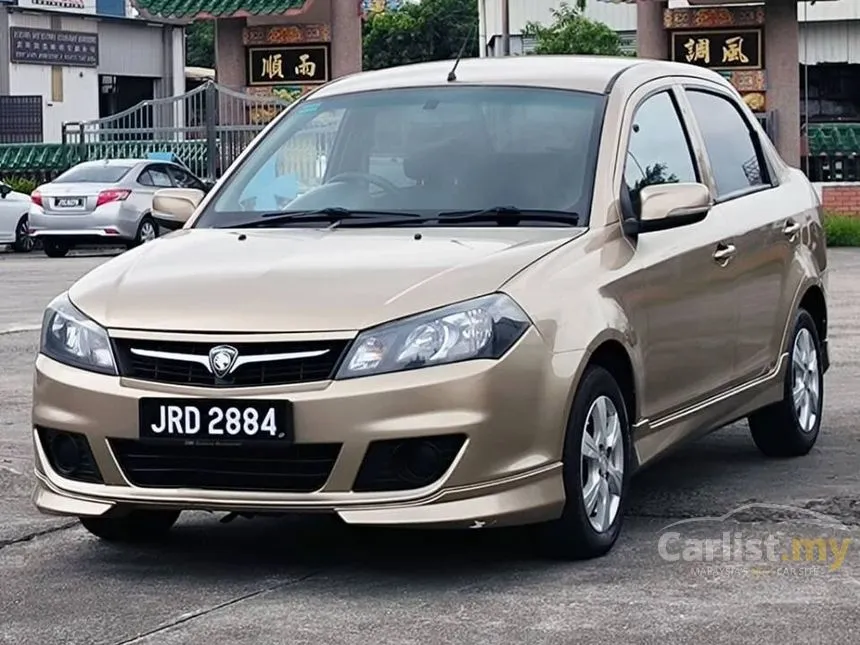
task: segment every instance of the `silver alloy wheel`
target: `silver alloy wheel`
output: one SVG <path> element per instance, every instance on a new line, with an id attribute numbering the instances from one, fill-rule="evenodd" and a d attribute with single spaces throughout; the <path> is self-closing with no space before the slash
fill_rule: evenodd
<path id="1" fill-rule="evenodd" d="M 792 393 L 794 407 L 799 424 L 802 431 L 808 433 L 814 430 L 819 415 L 821 398 L 820 385 L 819 364 L 813 336 L 807 328 L 802 328 L 798 333 L 795 339 L 792 352 L 792 366 L 793 384 Z"/>
<path id="2" fill-rule="evenodd" d="M 622 436 L 621 419 L 614 403 L 609 397 L 602 395 L 594 400 L 588 412 L 583 432 L 581 448 L 582 464 L 582 497 L 587 515 L 594 530 L 601 533 L 607 530 L 616 519 L 620 506 L 624 477 L 624 445 Z"/>
<path id="3" fill-rule="evenodd" d="M 141 243 L 149 242 L 156 239 L 157 235 L 156 229 L 152 222 L 146 220 L 141 225 L 139 237 Z"/>
<path id="4" fill-rule="evenodd" d="M 29 234 L 29 228 L 27 219 L 22 219 L 18 225 L 16 232 L 16 242 L 21 245 L 21 249 L 25 252 L 32 250 L 34 244 L 34 240 Z"/>

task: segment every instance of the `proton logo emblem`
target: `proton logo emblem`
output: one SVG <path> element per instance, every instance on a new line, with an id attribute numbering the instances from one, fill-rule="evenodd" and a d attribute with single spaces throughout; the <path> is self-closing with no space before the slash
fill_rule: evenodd
<path id="1" fill-rule="evenodd" d="M 221 345 L 211 349 L 209 353 L 209 365 L 212 372 L 217 378 L 222 378 L 228 374 L 233 368 L 236 362 L 238 355 L 238 350 L 234 347 L 227 345 Z"/>

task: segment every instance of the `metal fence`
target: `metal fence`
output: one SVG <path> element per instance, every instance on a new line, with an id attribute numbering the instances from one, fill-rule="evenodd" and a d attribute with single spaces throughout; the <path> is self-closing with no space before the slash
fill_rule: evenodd
<path id="1" fill-rule="evenodd" d="M 142 158 L 153 152 L 172 152 L 190 169 L 203 178 L 217 179 L 261 130 L 290 103 L 279 98 L 250 96 L 210 81 L 180 96 L 148 100 L 113 116 L 91 121 L 65 123 L 63 129 L 63 145 L 77 146 L 80 160 L 114 158 Z"/>

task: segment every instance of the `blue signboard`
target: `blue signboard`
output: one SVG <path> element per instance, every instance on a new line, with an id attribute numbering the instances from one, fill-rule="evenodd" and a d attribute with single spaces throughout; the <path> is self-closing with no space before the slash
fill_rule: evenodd
<path id="1" fill-rule="evenodd" d="M 126 13 L 126 5 L 125 0 L 96 0 L 96 14 L 100 15 L 121 17 L 125 17 Z"/>

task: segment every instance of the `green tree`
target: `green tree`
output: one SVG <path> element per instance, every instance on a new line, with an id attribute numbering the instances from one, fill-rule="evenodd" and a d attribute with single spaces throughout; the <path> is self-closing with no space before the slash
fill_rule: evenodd
<path id="1" fill-rule="evenodd" d="M 190 24 L 186 28 L 186 65 L 194 67 L 215 68 L 214 20 L 202 20 Z"/>
<path id="2" fill-rule="evenodd" d="M 588 19 L 583 14 L 585 0 L 577 0 L 577 6 L 571 6 L 564 1 L 557 9 L 552 9 L 552 22 L 548 27 L 535 22 L 527 23 L 523 30 L 523 36 L 535 39 L 536 43 L 534 53 L 551 55 L 562 54 L 574 54 L 619 56 L 624 55 L 620 39 L 617 33 L 604 23 Z"/>
<path id="3" fill-rule="evenodd" d="M 399 9 L 373 14 L 364 23 L 363 44 L 364 69 L 379 69 L 411 63 L 440 60 L 454 59 L 468 37 L 469 42 L 464 52 L 465 57 L 478 56 L 477 30 L 478 18 L 477 2 L 473 0 L 422 0 L 403 4 Z"/>

